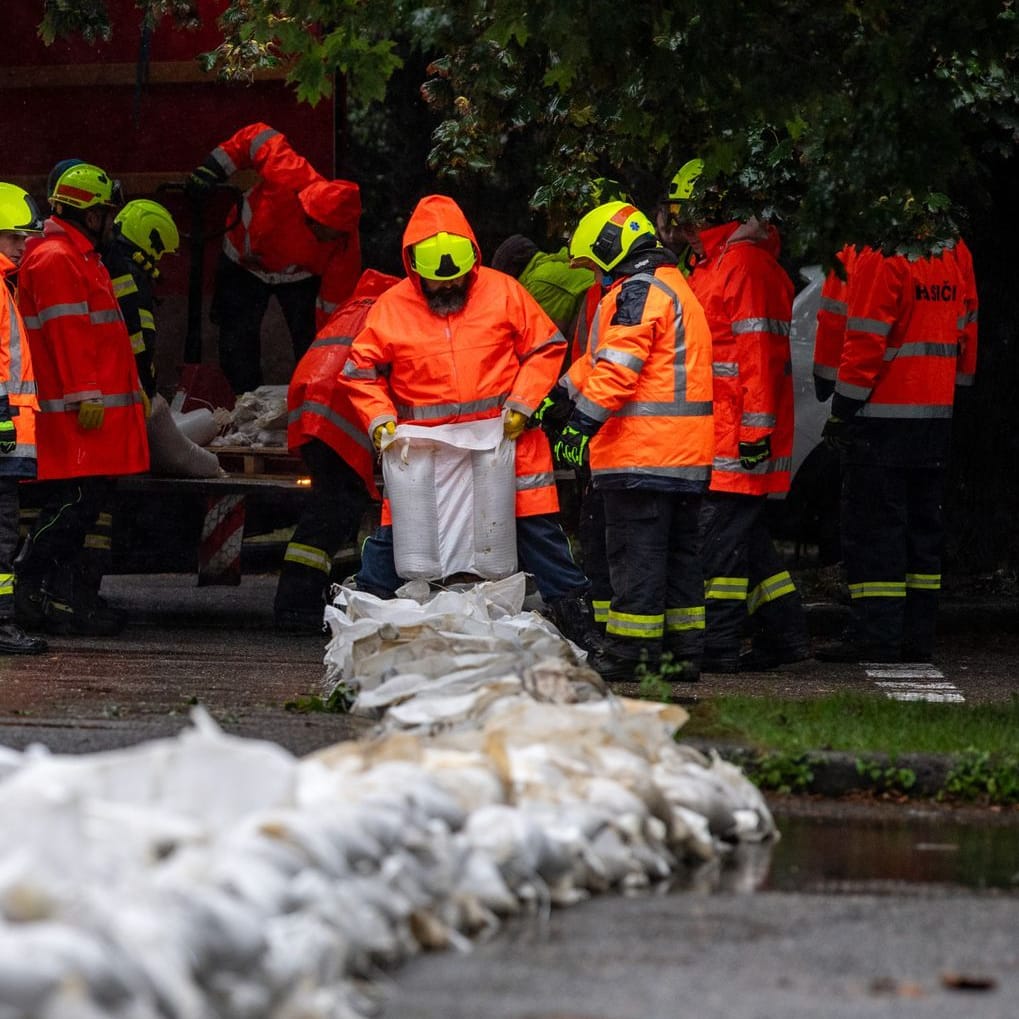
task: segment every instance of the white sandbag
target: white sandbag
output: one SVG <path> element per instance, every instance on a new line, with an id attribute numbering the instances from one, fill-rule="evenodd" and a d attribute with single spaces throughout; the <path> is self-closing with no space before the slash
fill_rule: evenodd
<path id="1" fill-rule="evenodd" d="M 211 410 L 207 408 L 198 408 L 184 413 L 172 412 L 173 421 L 179 431 L 187 438 L 198 445 L 203 446 L 207 445 L 219 432 L 219 426 Z"/>
<path id="2" fill-rule="evenodd" d="M 488 579 L 501 579 L 516 571 L 515 494 L 515 443 L 504 440 L 502 418 L 480 421 L 433 426 L 399 425 L 383 458 L 384 483 L 392 514 L 395 564 L 398 574 L 405 579 L 436 580 L 464 572 Z"/>
<path id="3" fill-rule="evenodd" d="M 150 470 L 155 474 L 171 475 L 189 477 L 214 477 L 223 473 L 216 454 L 203 448 L 178 429 L 168 404 L 158 393 L 152 400 L 150 417 L 147 422 L 147 426 L 150 454 Z M 211 420 L 212 416 L 209 411 L 197 411 L 196 414 L 208 414 Z"/>

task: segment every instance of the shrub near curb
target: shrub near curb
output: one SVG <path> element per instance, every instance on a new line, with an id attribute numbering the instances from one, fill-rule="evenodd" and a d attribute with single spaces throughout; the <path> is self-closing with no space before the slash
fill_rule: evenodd
<path id="1" fill-rule="evenodd" d="M 957 755 L 905 754 L 895 755 L 818 751 L 791 753 L 683 739 L 681 730 L 678 739 L 705 751 L 713 749 L 723 758 L 740 767 L 761 790 L 787 794 L 809 794 L 837 797 L 857 792 L 889 793 L 919 798 L 1003 805 L 1019 804 L 1019 759 L 973 750 Z"/>
<path id="2" fill-rule="evenodd" d="M 783 792 L 808 792 L 831 796 L 862 791 L 1000 805 L 1019 804 L 1019 755 L 1015 751 L 1015 732 L 1019 730 L 1019 698 L 1003 704 L 966 706 L 891 702 L 865 694 L 843 693 L 806 700 L 766 699 L 744 695 L 725 695 L 706 699 L 689 707 L 691 718 L 677 736 L 683 741 L 717 749 L 721 755 L 738 764 L 761 789 Z M 641 687 L 650 694 L 653 688 L 650 682 Z"/>

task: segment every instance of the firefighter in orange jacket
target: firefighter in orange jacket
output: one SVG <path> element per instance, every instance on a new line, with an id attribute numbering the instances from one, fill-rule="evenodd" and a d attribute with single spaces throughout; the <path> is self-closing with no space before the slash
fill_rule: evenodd
<path id="1" fill-rule="evenodd" d="M 25 328 L 14 298 L 15 273 L 23 256 L 28 236 L 41 230 L 42 222 L 34 202 L 28 194 L 14 184 L 0 183 L 0 654 L 39 654 L 48 647 L 45 639 L 27 635 L 15 620 L 15 576 L 13 563 L 18 541 L 19 481 L 36 477 L 35 419 L 38 406 L 32 361 Z"/>
<path id="2" fill-rule="evenodd" d="M 271 297 L 276 296 L 290 332 L 296 363 L 308 348 L 316 332 L 351 294 L 362 269 L 358 231 L 361 211 L 360 190 L 354 182 L 326 179 L 292 148 L 283 134 L 260 122 L 248 125 L 217 146 L 188 179 L 189 191 L 198 197 L 239 170 L 253 168 L 261 178 L 244 196 L 240 220 L 225 236 L 215 282 L 211 318 L 219 327 L 219 359 L 235 394 L 252 390 L 261 385 L 260 328 Z"/>
<path id="3" fill-rule="evenodd" d="M 705 670 L 720 672 L 767 669 L 804 660 L 810 656 L 805 617 L 799 593 L 773 545 L 766 518 L 767 495 L 789 490 L 794 421 L 790 344 L 793 283 L 777 261 L 780 244 L 775 226 L 753 219 L 697 229 L 683 219 L 696 260 L 689 282 L 704 308 L 712 335 L 715 445 L 711 482 L 701 519 L 706 586 L 707 626 L 705 641 Z M 741 656 L 741 635 L 748 615 L 752 626 L 752 647 Z M 704 164 L 694 160 L 686 165 L 696 187 Z"/>
<path id="4" fill-rule="evenodd" d="M 274 617 L 276 628 L 287 631 L 321 633 L 323 626 L 323 607 L 334 555 L 345 542 L 354 541 L 370 499 L 381 499 L 374 480 L 375 451 L 344 389 L 336 384 L 353 342 L 375 300 L 398 281 L 397 277 L 366 269 L 349 300 L 335 312 L 295 368 L 288 390 L 288 448 L 299 453 L 311 476 L 312 490 L 294 533 L 286 549 L 275 596 Z"/>
<path id="5" fill-rule="evenodd" d="M 83 539 L 101 509 L 112 497 L 112 476 L 140 472 L 149 468 L 144 401 L 130 339 L 107 271 L 96 248 L 108 232 L 114 209 L 115 184 L 101 168 L 80 162 L 67 168 L 56 180 L 50 201 L 54 214 L 45 222 L 43 238 L 29 247 L 21 265 L 18 301 L 27 329 L 38 386 L 40 412 L 37 419 L 39 480 L 47 482 L 40 514 L 17 561 L 16 605 L 27 626 L 43 623 L 50 632 L 106 635 L 118 632 L 125 621 L 83 585 L 80 574 Z"/>
<path id="6" fill-rule="evenodd" d="M 553 449 L 557 462 L 578 467 L 589 458 L 593 484 L 603 497 L 611 588 L 606 644 L 590 662 L 607 680 L 629 680 L 640 661 L 656 666 L 664 650 L 673 656 L 673 679 L 690 681 L 699 679 L 704 629 L 704 589 L 698 537 L 698 513 L 709 476 L 713 443 L 710 333 L 702 310 L 677 266 L 675 256 L 657 242 L 653 223 L 630 203 L 618 201 L 599 206 L 581 218 L 570 241 L 571 258 L 603 275 L 608 288 L 597 309 L 586 353 L 573 363 L 563 382 L 576 405 Z"/>
<path id="7" fill-rule="evenodd" d="M 854 246 L 847 245 L 835 256 L 840 266 L 828 272 L 823 283 L 819 308 L 817 313 L 813 362 L 813 376 L 815 393 L 819 401 L 824 402 L 833 396 L 845 336 L 848 292 L 848 277 L 857 252 Z"/>
<path id="8" fill-rule="evenodd" d="M 562 364 L 567 342 L 550 318 L 515 279 L 482 265 L 476 238 L 460 207 L 449 197 L 434 195 L 420 199 L 403 234 L 403 260 L 408 276 L 377 299 L 353 345 L 342 375 L 353 403 L 376 446 L 401 422 L 429 425 L 504 417 L 504 436 L 515 442 L 517 546 L 520 568 L 531 574 L 556 626 L 579 644 L 590 647 L 596 636 L 587 596 L 588 580 L 574 562 L 557 517 L 558 503 L 549 442 L 540 428 L 526 428 L 529 419 L 553 385 Z M 384 505 L 382 527 L 364 544 L 357 586 L 385 597 L 402 583 L 394 567 L 392 532 Z"/>
<path id="9" fill-rule="evenodd" d="M 867 248 L 858 253 L 849 272 L 846 328 L 825 439 L 841 450 L 843 482 L 841 520 L 842 546 L 851 599 L 851 626 L 846 640 L 818 651 L 818 658 L 830 661 L 928 661 L 933 654 L 943 535 L 942 502 L 956 386 L 971 386 L 976 368 L 978 303 L 971 254 L 959 237 L 934 254 L 916 260 Z"/>

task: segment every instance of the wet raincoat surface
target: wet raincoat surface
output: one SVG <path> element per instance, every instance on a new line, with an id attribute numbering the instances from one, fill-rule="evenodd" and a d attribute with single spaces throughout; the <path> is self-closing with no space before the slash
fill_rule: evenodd
<path id="1" fill-rule="evenodd" d="M 868 438 L 868 458 L 881 446 L 880 457 L 902 464 L 942 463 L 947 459 L 956 386 L 972 386 L 976 369 L 978 302 L 971 253 L 960 237 L 940 254 L 913 260 L 901 255 L 887 256 L 870 248 L 858 254 L 849 277 L 846 332 L 839 363 L 831 413 L 852 421 L 855 435 Z"/>
<path id="2" fill-rule="evenodd" d="M 517 280 L 480 264 L 480 257 L 470 272 L 466 305 L 455 313 L 439 315 L 430 310 L 409 253 L 412 246 L 443 231 L 469 238 L 478 250 L 474 233 L 456 202 L 446 196 L 428 196 L 419 202 L 403 234 L 403 260 L 408 276 L 384 293 L 369 311 L 363 330 L 356 336 L 342 374 L 352 402 L 369 437 L 378 425 L 388 421 L 429 426 L 499 417 L 509 408 L 530 416 L 555 383 L 565 352 L 565 339 L 550 318 Z M 558 506 L 550 447 L 543 431 L 531 427 L 516 442 L 516 515 L 524 516 L 557 512 Z"/>
<path id="3" fill-rule="evenodd" d="M 374 479 L 375 451 L 351 403 L 347 390 L 337 382 L 349 354 L 351 343 L 364 324 L 368 311 L 382 293 L 398 282 L 398 277 L 367 269 L 359 281 L 350 299 L 329 319 L 295 369 L 288 388 L 288 448 L 295 452 L 311 438 L 317 438 L 326 443 L 359 474 L 374 499 L 380 498 Z"/>
<path id="4" fill-rule="evenodd" d="M 652 488 L 658 490 L 702 490 L 709 476 L 713 445 L 711 355 L 710 336 L 703 311 L 673 259 L 658 248 L 621 264 L 627 274 L 607 290 L 594 313 L 586 350 L 573 362 L 564 381 L 579 411 L 602 424 L 590 444 L 590 467 L 596 488 Z"/>
<path id="5" fill-rule="evenodd" d="M 212 157 L 227 177 L 238 170 L 250 168 L 257 171 L 262 179 L 245 193 L 240 221 L 224 237 L 223 251 L 228 258 L 266 282 L 271 284 L 293 282 L 313 276 L 321 277 L 315 320 L 318 329 L 352 292 L 362 270 L 358 233 L 361 208 L 359 185 L 348 181 L 328 181 L 305 159 L 294 151 L 283 134 L 261 122 L 245 126 L 213 150 Z M 337 241 L 319 241 L 305 222 L 306 215 L 344 233 Z"/>
<path id="6" fill-rule="evenodd" d="M 44 225 L 44 237 L 30 244 L 20 266 L 18 300 L 27 330 L 36 377 L 40 412 L 37 419 L 38 477 L 43 480 L 88 476 L 131 474 L 149 469 L 147 434 L 136 363 L 131 343 L 108 273 L 90 239 L 70 222 L 53 216 Z M 102 426 L 88 431 L 78 424 L 79 403 L 101 398 L 105 408 Z"/>
<path id="7" fill-rule="evenodd" d="M 700 237 L 706 253 L 690 277 L 690 285 L 705 310 L 712 336 L 713 350 L 715 449 L 710 491 L 754 495 L 788 491 L 794 430 L 793 394 L 789 340 L 794 285 L 777 261 L 780 245 L 778 231 L 771 225 L 752 220 L 747 223 L 734 222 L 703 230 Z M 759 441 L 770 436 L 770 457 L 750 470 L 740 465 L 739 444 Z"/>

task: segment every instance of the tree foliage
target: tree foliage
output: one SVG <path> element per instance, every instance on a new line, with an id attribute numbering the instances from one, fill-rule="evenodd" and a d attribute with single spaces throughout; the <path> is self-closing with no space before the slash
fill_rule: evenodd
<path id="1" fill-rule="evenodd" d="M 362 182 L 366 206 L 364 248 L 368 264 L 397 272 L 401 225 L 419 193 L 448 185 L 469 212 L 484 249 L 510 231 L 559 238 L 591 201 L 593 178 L 613 177 L 648 211 L 675 170 L 694 154 L 702 156 L 726 216 L 764 213 L 779 221 L 790 260 L 829 263 L 844 242 L 880 243 L 910 252 L 933 250 L 960 225 L 973 246 L 981 297 L 981 365 L 972 399 L 960 401 L 954 433 L 957 449 L 946 502 L 952 526 L 947 554 L 969 568 L 1019 567 L 1019 473 L 1001 469 L 1019 454 L 1011 410 L 1019 380 L 1019 321 L 1013 296 L 1019 263 L 1010 229 L 1019 211 L 1014 162 L 1019 135 L 1019 23 L 1014 0 L 956 0 L 950 5 L 893 0 L 649 0 L 639 3 L 599 0 L 229 0 L 220 22 L 224 42 L 203 59 L 226 77 L 245 77 L 262 66 L 285 67 L 298 97 L 312 103 L 329 93 L 336 73 L 346 75 L 355 178 Z M 43 0 L 40 33 L 47 41 L 72 32 L 91 40 L 109 37 L 106 0 Z M 135 0 L 142 18 L 187 26 L 198 16 L 198 0 Z"/>
<path id="2" fill-rule="evenodd" d="M 256 67 L 284 64 L 300 99 L 313 103 L 330 92 L 334 73 L 346 75 L 349 100 L 361 108 L 380 102 L 403 54 L 415 54 L 428 69 L 420 94 L 435 118 L 429 164 L 440 175 L 461 184 L 483 175 L 497 181 L 510 168 L 529 167 L 532 206 L 545 210 L 553 227 L 563 227 L 589 202 L 592 177 L 621 179 L 644 206 L 656 201 L 663 183 L 690 155 L 699 154 L 733 218 L 760 212 L 781 221 L 797 255 L 826 259 L 846 240 L 930 249 L 953 231 L 960 214 L 983 199 L 994 159 L 1012 155 L 1019 140 L 1019 48 L 1014 0 L 959 0 L 954 4 L 903 4 L 889 0 L 761 0 L 693 0 L 622 5 L 616 0 L 454 0 L 442 3 L 346 0 L 231 0 L 220 21 L 225 41 L 205 61 L 228 76 L 248 76 Z M 101 37 L 103 0 L 45 0 L 44 37 L 74 30 Z M 151 16 L 195 17 L 192 0 L 135 0 Z"/>

